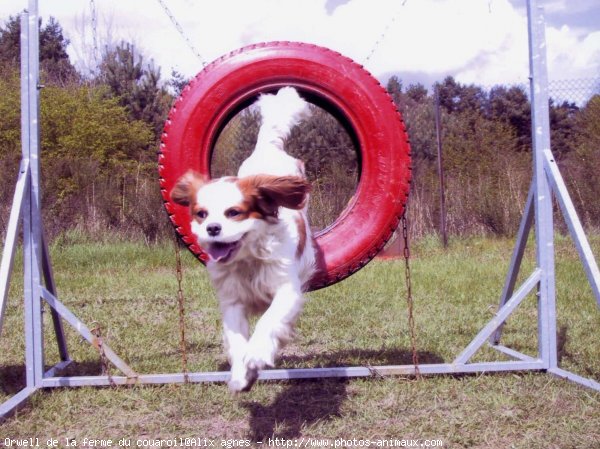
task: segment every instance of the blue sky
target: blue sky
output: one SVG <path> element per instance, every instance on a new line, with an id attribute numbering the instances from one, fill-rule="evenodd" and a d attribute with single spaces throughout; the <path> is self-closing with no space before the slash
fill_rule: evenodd
<path id="1" fill-rule="evenodd" d="M 218 1 L 180 0 L 163 0 L 180 24 L 189 40 L 206 62 L 248 43 L 272 40 L 299 40 L 327 46 L 355 59 L 384 82 L 393 73 L 405 81 L 428 83 L 451 75 L 461 82 L 483 85 L 525 83 L 528 77 L 527 36 L 525 0 L 222 0 Z M 95 0 L 98 19 L 97 34 L 100 42 L 113 44 L 122 39 L 133 42 L 147 60 L 151 59 L 162 68 L 163 77 L 169 77 L 172 68 L 192 77 L 203 65 L 177 31 L 157 0 Z M 600 77 L 600 0 L 537 0 L 546 10 L 549 72 L 550 79 L 563 79 Z M 90 1 L 83 0 L 39 0 L 40 14 L 46 19 L 51 15 L 58 19 L 71 42 L 69 51 L 75 64 L 85 71 L 93 67 Z M 0 6 L 0 19 L 16 14 L 27 6 L 28 0 L 4 0 Z"/>

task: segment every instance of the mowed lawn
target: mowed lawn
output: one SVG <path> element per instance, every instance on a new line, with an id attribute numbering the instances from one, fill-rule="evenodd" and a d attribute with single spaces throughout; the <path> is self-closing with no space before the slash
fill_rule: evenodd
<path id="1" fill-rule="evenodd" d="M 543 373 L 505 373 L 478 375 L 344 379 L 258 382 L 250 393 L 233 396 L 223 383 L 176 385 L 56 389 L 37 392 L 28 406 L 0 425 L 0 446 L 6 445 L 6 438 L 57 438 L 65 448 L 67 439 L 75 439 L 82 448 L 84 438 L 130 439 L 134 448 L 138 439 L 162 441 L 177 438 L 210 438 L 218 444 L 227 439 L 262 441 L 277 437 L 291 442 L 344 439 L 377 441 L 397 439 L 441 440 L 445 448 L 600 448 L 600 393 Z M 66 237 L 51 247 L 59 298 L 89 327 L 99 326 L 106 342 L 138 373 L 171 373 L 182 371 L 174 244 L 148 245 L 107 238 L 99 244 Z M 357 274 L 334 286 L 312 293 L 299 323 L 297 340 L 285 349 L 277 367 L 369 366 L 412 363 L 403 262 L 375 260 Z M 511 240 L 478 238 L 452 241 L 446 251 L 432 238 L 414 243 L 411 264 L 418 352 L 421 363 L 451 362 L 495 313 L 512 249 Z M 574 248 L 569 238 L 556 237 L 559 354 L 561 367 L 600 380 L 600 313 Z M 184 249 L 185 331 L 189 371 L 226 370 L 228 365 L 222 351 L 217 301 L 203 267 Z M 21 390 L 24 382 L 24 347 L 20 258 L 15 273 L 0 343 L 0 401 Z M 530 294 L 505 327 L 504 344 L 531 355 L 537 354 L 536 294 Z M 100 374 L 101 365 L 98 353 L 65 324 L 73 364 L 66 374 Z M 57 361 L 56 344 L 47 324 L 46 353 L 49 366 Z M 484 348 L 475 360 L 506 360 L 494 351 Z M 529 248 L 521 278 L 530 275 L 533 265 L 533 251 Z M 593 238 L 594 254 L 600 254 L 600 238 Z"/>

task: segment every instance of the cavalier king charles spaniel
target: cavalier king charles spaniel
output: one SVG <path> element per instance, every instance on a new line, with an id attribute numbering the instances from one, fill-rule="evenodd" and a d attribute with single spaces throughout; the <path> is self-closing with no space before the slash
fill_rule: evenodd
<path id="1" fill-rule="evenodd" d="M 287 154 L 283 146 L 290 131 L 308 112 L 308 105 L 293 87 L 283 87 L 275 94 L 262 94 L 256 103 L 260 110 L 262 121 L 254 151 L 241 165 L 237 175 L 212 180 L 192 171 L 188 172 L 179 179 L 170 194 L 174 202 L 188 207 L 191 215 L 191 228 L 204 252 L 208 254 L 207 270 L 218 297 L 222 315 L 224 341 L 231 368 L 231 375 L 228 385 L 232 392 L 249 391 L 263 367 L 273 367 L 277 353 L 294 335 L 294 326 L 305 302 L 304 292 L 316 269 L 316 252 L 306 213 L 310 186 L 306 179 L 303 162 Z M 249 324 L 249 316 L 261 314 L 252 333 Z"/>

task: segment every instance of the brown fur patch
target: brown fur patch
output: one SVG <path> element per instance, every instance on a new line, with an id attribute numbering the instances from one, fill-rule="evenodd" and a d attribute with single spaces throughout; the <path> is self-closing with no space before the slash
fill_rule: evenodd
<path id="1" fill-rule="evenodd" d="M 296 176 L 281 176 L 263 175 L 261 174 L 238 179 L 238 185 L 249 205 L 249 209 L 266 218 L 277 218 L 278 207 L 285 207 L 291 209 L 300 209 L 305 205 L 306 197 L 310 190 L 310 184 L 303 178 Z"/>
<path id="2" fill-rule="evenodd" d="M 297 249 L 296 253 L 296 257 L 299 258 L 301 257 L 304 251 L 306 246 L 307 234 L 306 223 L 301 214 L 298 214 L 295 220 L 298 230 L 299 237 Z"/>
<path id="3" fill-rule="evenodd" d="M 196 193 L 202 186 L 208 182 L 208 178 L 194 171 L 190 170 L 180 177 L 171 191 L 170 196 L 174 203 L 184 206 L 192 206 Z M 193 210 L 192 213 L 196 213 Z"/>

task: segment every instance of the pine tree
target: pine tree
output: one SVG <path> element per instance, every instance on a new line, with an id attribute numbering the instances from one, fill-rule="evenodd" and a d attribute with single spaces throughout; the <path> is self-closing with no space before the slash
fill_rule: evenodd
<path id="1" fill-rule="evenodd" d="M 64 37 L 62 28 L 55 18 L 50 17 L 47 25 L 42 28 L 42 21 L 40 17 L 40 78 L 43 83 L 63 86 L 79 80 L 79 75 L 70 61 L 67 51 L 69 40 Z M 10 16 L 4 28 L 0 28 L 0 65 L 18 69 L 20 61 L 20 21 L 19 17 Z"/>
<path id="2" fill-rule="evenodd" d="M 100 65 L 99 82 L 108 86 L 111 96 L 117 98 L 120 105 L 125 106 L 132 120 L 141 120 L 151 125 L 157 140 L 160 135 L 172 98 L 164 88 L 160 86 L 160 70 L 151 63 L 145 65 L 141 54 L 136 54 L 134 46 L 129 43 L 123 42 L 112 50 L 106 52 Z"/>

